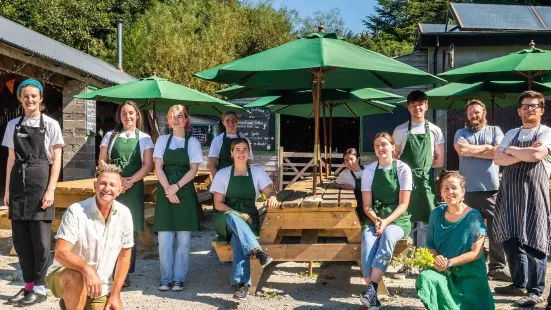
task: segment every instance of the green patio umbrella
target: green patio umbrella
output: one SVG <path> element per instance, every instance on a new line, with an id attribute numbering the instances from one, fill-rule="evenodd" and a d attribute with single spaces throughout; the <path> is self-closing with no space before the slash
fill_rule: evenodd
<path id="1" fill-rule="evenodd" d="M 519 94 L 526 90 L 528 86 L 528 81 L 488 81 L 469 84 L 465 83 L 451 83 L 425 92 L 429 98 L 429 108 L 438 110 L 459 109 L 463 109 L 467 101 L 473 99 L 479 99 L 491 110 L 490 117 L 490 123 L 493 123 L 494 113 L 494 108 L 516 105 Z M 544 84 L 533 81 L 532 89 L 540 92 L 544 94 L 551 94 L 551 84 Z M 401 101 L 400 104 L 407 107 L 407 101 Z"/>
<path id="2" fill-rule="evenodd" d="M 230 110 L 240 114 L 244 111 L 241 107 L 190 88 L 171 82 L 166 79 L 153 76 L 136 81 L 101 89 L 96 91 L 75 96 L 75 98 L 110 102 L 123 103 L 128 100 L 136 102 L 142 110 L 167 111 L 172 105 L 179 104 L 186 106 L 191 114 L 202 115 L 209 115 L 218 116 L 225 111 Z"/>
<path id="3" fill-rule="evenodd" d="M 529 48 L 504 56 L 481 62 L 438 74 L 450 82 L 458 82 L 469 83 L 485 81 L 528 81 L 528 86 L 527 90 L 531 89 L 533 82 L 545 82 L 551 80 L 551 76 L 547 74 L 551 69 L 551 51 L 535 48 L 535 43 L 532 41 Z"/>
<path id="4" fill-rule="evenodd" d="M 320 32 L 311 34 L 305 37 L 259 53 L 194 74 L 200 78 L 211 81 L 229 84 L 240 84 L 247 87 L 265 89 L 312 89 L 315 125 L 313 190 L 314 196 L 316 192 L 318 162 L 320 154 L 319 149 L 319 113 L 322 84 L 324 89 L 347 89 L 367 87 L 386 87 L 397 88 L 425 84 L 442 83 L 446 81 L 398 61 L 346 42 L 334 33 L 324 33 L 320 26 Z"/>

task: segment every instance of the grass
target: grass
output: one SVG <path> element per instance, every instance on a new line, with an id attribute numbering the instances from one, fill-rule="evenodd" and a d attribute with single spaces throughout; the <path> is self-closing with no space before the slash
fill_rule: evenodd
<path id="1" fill-rule="evenodd" d="M 309 277 L 308 273 L 307 271 L 303 271 L 298 273 L 299 277 L 301 277 L 310 278 L 314 279 L 318 277 L 318 273 L 315 273 L 313 272 L 311 277 Z"/>
<path id="2" fill-rule="evenodd" d="M 10 282 L 10 283 L 15 282 L 22 282 L 23 280 L 21 276 L 17 274 L 13 274 L 11 275 L 6 277 L 6 280 Z"/>

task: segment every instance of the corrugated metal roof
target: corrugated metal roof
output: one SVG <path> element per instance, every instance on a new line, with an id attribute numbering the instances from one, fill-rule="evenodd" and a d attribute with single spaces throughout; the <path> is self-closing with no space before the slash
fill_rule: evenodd
<path id="1" fill-rule="evenodd" d="M 14 22 L 0 16 L 0 42 L 26 52 L 49 60 L 69 68 L 82 74 L 91 76 L 97 79 L 110 84 L 120 84 L 130 82 L 135 80 L 135 78 L 126 73 L 117 71 L 115 67 L 99 59 L 82 52 L 59 42 Z"/>

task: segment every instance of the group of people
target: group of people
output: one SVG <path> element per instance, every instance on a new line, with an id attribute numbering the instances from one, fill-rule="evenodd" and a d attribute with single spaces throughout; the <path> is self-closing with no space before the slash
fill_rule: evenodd
<path id="1" fill-rule="evenodd" d="M 460 159 L 460 171 L 442 173 L 438 181 L 440 194 L 445 203 L 436 208 L 434 170 L 444 165 L 444 136 L 441 129 L 424 118 L 429 105 L 427 96 L 421 91 L 413 91 L 407 98 L 411 119 L 395 129 L 392 135 L 382 132 L 376 135 L 373 144 L 377 161 L 364 166 L 360 165 L 360 153 L 355 149 L 348 149 L 344 155 L 345 169 L 335 183 L 354 191 L 358 204 L 357 213 L 362 222 L 361 266 L 367 289 L 360 295 L 360 302 L 372 310 L 380 307 L 377 288 L 391 261 L 394 247 L 399 240 L 412 235 L 415 246 L 428 248 L 435 261 L 433 268 L 421 271 L 416 280 L 417 295 L 428 309 L 495 309 L 487 278 L 513 283 L 507 286 L 494 288 L 495 293 L 520 296 L 517 306 L 532 306 L 542 301 L 547 258 L 550 250 L 549 179 L 551 172 L 551 128 L 540 124 L 545 102 L 542 95 L 532 91 L 523 92 L 518 99 L 518 110 L 523 126 L 503 134 L 499 127 L 487 125 L 485 104 L 473 99 L 466 106 L 466 126 L 455 134 L 454 145 Z M 159 235 L 160 291 L 183 291 L 189 264 L 191 233 L 200 229 L 197 195 L 193 181 L 203 157 L 200 142 L 189 134 L 191 126 L 187 109 L 180 105 L 171 106 L 167 114 L 171 133 L 160 136 L 154 144 L 150 136 L 141 131 L 142 115 L 137 105 L 130 101 L 119 106 L 116 115 L 117 127 L 105 135 L 101 141 L 95 196 L 69 206 L 57 231 L 54 262 L 50 264 L 51 235 L 54 193 L 61 166 L 61 149 L 64 143 L 59 123 L 42 113 L 43 86 L 37 80 L 27 80 L 18 85 L 17 94 L 25 115 L 9 122 L 2 144 L 8 148 L 5 201 L 12 224 L 14 247 L 18 254 L 25 285 L 8 303 L 23 306 L 46 301 L 46 285 L 59 300 L 61 309 L 122 309 L 120 294 L 123 287 L 130 285 L 129 275 L 135 270 L 137 232 L 144 229 L 144 179 L 154 168 L 159 180 L 153 229 Z M 223 132 L 212 141 L 208 162 L 213 179 L 210 190 L 214 198 L 213 225 L 220 239 L 229 241 L 234 251 L 230 284 L 235 288 L 234 298 L 246 300 L 250 283 L 250 258 L 256 258 L 264 268 L 272 261 L 258 243 L 260 221 L 255 202 L 261 192 L 265 195 L 267 208 L 276 208 L 278 203 L 271 179 L 262 168 L 250 164 L 253 158 L 250 142 L 238 133 L 238 115 L 227 111 L 221 118 Z M 490 263 L 487 268 L 483 248 L 488 234 Z M 499 179 L 499 166 L 503 166 L 503 177 Z M 403 277 L 404 270 L 400 270 L 394 276 Z"/>
<path id="2" fill-rule="evenodd" d="M 344 153 L 344 162 L 347 170 L 340 174 L 337 180 L 341 187 L 354 189 L 358 203 L 358 213 L 363 220 L 361 262 L 367 288 L 360 296 L 360 301 L 370 309 L 378 309 L 380 305 L 377 294 L 378 285 L 391 262 L 393 250 L 397 242 L 408 235 L 412 236 L 415 246 L 428 248 L 434 259 L 433 268 L 421 271 L 416 280 L 416 293 L 427 309 L 496 309 L 487 278 L 513 283 L 494 288 L 496 294 L 519 296 L 515 303 L 519 307 L 531 307 L 543 301 L 547 258 L 550 253 L 551 222 L 549 199 L 549 181 L 551 174 L 551 128 L 541 124 L 545 101 L 543 95 L 534 91 L 523 92 L 516 103 L 523 127 L 510 130 L 504 135 L 499 127 L 487 125 L 485 104 L 478 100 L 470 100 L 465 106 L 466 126 L 455 133 L 454 147 L 459 156 L 459 171 L 443 171 L 438 181 L 441 198 L 445 203 L 435 208 L 435 194 L 432 168 L 443 167 L 444 138 L 441 129 L 424 119 L 424 115 L 428 108 L 428 98 L 422 91 L 413 91 L 407 99 L 411 120 L 398 126 L 392 136 L 385 132 L 375 135 L 374 150 L 378 160 L 362 168 L 358 151 L 351 148 Z M 489 266 L 485 264 L 484 241 L 486 234 L 489 240 Z M 502 178 L 499 177 L 499 166 L 503 167 Z M 400 269 L 394 276 L 402 277 Z"/>

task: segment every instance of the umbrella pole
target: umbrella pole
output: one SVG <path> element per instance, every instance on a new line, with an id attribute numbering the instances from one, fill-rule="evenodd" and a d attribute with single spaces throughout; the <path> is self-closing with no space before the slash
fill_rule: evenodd
<path id="1" fill-rule="evenodd" d="M 333 133 L 332 129 L 333 109 L 333 105 L 330 105 L 329 108 L 329 114 L 330 112 L 329 121 L 329 132 L 330 130 L 329 139 L 329 171 L 333 171 L 331 170 L 332 168 L 332 133 Z"/>
<path id="2" fill-rule="evenodd" d="M 315 133 L 314 141 L 314 156 L 313 183 L 313 187 L 312 191 L 314 196 L 316 195 L 317 179 L 317 170 L 319 163 L 320 156 L 319 135 L 319 105 L 320 101 L 321 89 L 321 83 L 323 79 L 323 69 L 320 69 L 313 71 L 314 75 L 314 81 L 313 81 L 315 89 L 314 88 L 312 92 L 313 96 L 314 112 L 315 127 L 314 129 Z"/>
<path id="3" fill-rule="evenodd" d="M 329 177 L 328 168 L 328 163 L 327 145 L 328 147 L 327 140 L 327 134 L 326 115 L 326 105 L 325 103 L 321 103 L 323 104 L 323 117 L 324 137 L 324 149 L 325 169 L 325 177 L 327 178 Z"/>
<path id="4" fill-rule="evenodd" d="M 491 125 L 494 125 L 494 121 L 495 107 L 495 94 L 493 91 L 491 94 L 491 105 L 492 103 L 491 110 L 490 121 Z"/>

